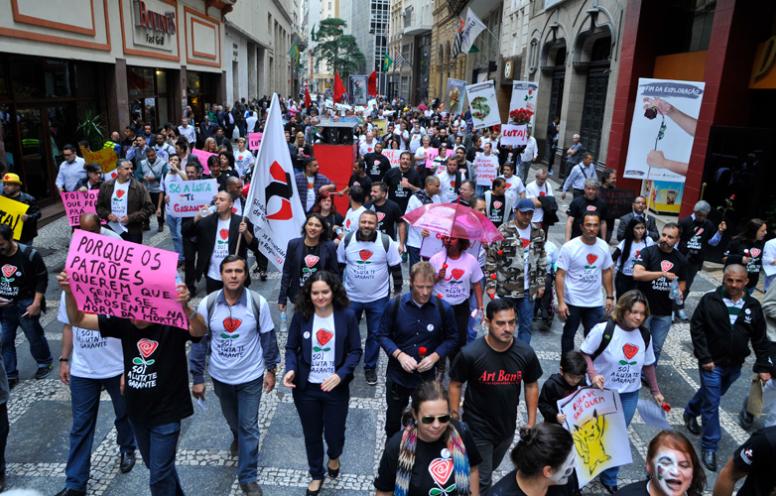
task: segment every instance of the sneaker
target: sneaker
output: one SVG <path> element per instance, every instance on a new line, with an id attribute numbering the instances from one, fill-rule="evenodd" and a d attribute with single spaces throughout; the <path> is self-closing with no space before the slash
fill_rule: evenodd
<path id="1" fill-rule="evenodd" d="M 683 414 L 684 425 L 689 432 L 696 436 L 701 434 L 701 429 L 696 417 L 689 414 L 686 410 Z"/>
<path id="2" fill-rule="evenodd" d="M 372 386 L 376 386 L 377 384 L 377 377 L 376 370 L 374 369 L 365 369 L 364 374 L 365 372 L 365 379 L 368 385 Z"/>
<path id="3" fill-rule="evenodd" d="M 676 311 L 678 319 L 682 322 L 688 322 L 689 319 L 687 314 L 684 308 L 680 308 L 677 312 Z"/>
<path id="4" fill-rule="evenodd" d="M 240 483 L 240 488 L 246 496 L 263 496 L 263 492 L 261 488 L 256 481 L 249 483 Z"/>
<path id="5" fill-rule="evenodd" d="M 34 377 L 37 381 L 43 379 L 48 376 L 52 369 L 52 365 L 48 363 L 48 365 L 38 367 Z"/>

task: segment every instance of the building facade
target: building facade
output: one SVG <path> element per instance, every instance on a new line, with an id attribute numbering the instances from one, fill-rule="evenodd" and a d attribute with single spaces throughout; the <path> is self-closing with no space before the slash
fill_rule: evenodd
<path id="1" fill-rule="evenodd" d="M 384 57 L 388 50 L 389 22 L 389 0 L 363 0 L 358 2 L 359 10 L 350 14 L 353 18 L 348 24 L 349 29 L 355 39 L 358 46 L 365 58 L 365 65 L 364 70 L 367 75 L 376 70 L 378 76 L 378 93 L 385 94 L 387 90 L 387 78 L 383 63 Z"/>
<path id="2" fill-rule="evenodd" d="M 433 18 L 433 4 L 427 1 L 419 0 L 392 0 L 390 8 L 389 52 L 394 63 L 388 74 L 388 90 L 387 94 L 391 97 L 399 97 L 410 103 L 418 103 L 427 99 L 430 73 L 431 38 Z"/>

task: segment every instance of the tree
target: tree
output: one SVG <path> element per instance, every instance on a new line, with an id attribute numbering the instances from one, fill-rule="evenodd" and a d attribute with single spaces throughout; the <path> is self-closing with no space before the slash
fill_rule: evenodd
<path id="1" fill-rule="evenodd" d="M 313 52 L 315 57 L 325 61 L 332 71 L 337 72 L 345 79 L 348 74 L 362 72 L 365 65 L 365 57 L 358 47 L 355 38 L 351 35 L 344 35 L 344 29 L 347 25 L 345 20 L 337 18 L 329 18 L 321 21 L 318 30 L 315 34 L 315 40 L 317 44 Z"/>

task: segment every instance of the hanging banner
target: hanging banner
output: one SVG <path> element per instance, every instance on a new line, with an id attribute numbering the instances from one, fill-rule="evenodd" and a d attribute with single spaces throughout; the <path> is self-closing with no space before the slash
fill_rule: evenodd
<path id="1" fill-rule="evenodd" d="M 71 289 L 79 310 L 86 313 L 112 316 L 127 319 L 134 319 L 188 330 L 188 320 L 181 303 L 176 300 L 177 253 L 101 235 L 78 229 L 74 231 L 67 257 L 65 269 L 69 276 Z"/>
<path id="2" fill-rule="evenodd" d="M 499 165 L 497 156 L 493 155 L 489 155 L 487 156 L 479 152 L 475 157 L 474 165 L 476 180 L 476 184 L 479 186 L 483 186 L 490 188 L 494 179 L 498 176 L 498 167 Z"/>
<path id="3" fill-rule="evenodd" d="M 511 113 L 515 110 L 524 109 L 529 111 L 534 115 L 532 115 L 530 124 L 533 126 L 535 119 L 536 107 L 536 103 L 538 99 L 538 84 L 530 81 L 512 81 L 512 95 L 511 95 L 509 111 Z"/>
<path id="4" fill-rule="evenodd" d="M 491 80 L 484 82 L 465 86 L 472 118 L 474 125 L 474 129 L 480 129 L 501 124 L 495 90 L 494 82 Z"/>
<path id="5" fill-rule="evenodd" d="M 621 401 L 618 393 L 607 389 L 584 388 L 567 397 L 557 401 L 558 411 L 566 416 L 564 426 L 572 435 L 577 455 L 575 465 L 580 489 L 596 476 L 606 469 L 632 463 L 632 459 Z"/>
<path id="6" fill-rule="evenodd" d="M 29 205 L 17 201 L 4 196 L 0 195 L 0 223 L 7 224 L 13 229 L 13 238 L 18 241 L 20 238 L 23 226 L 22 216 L 28 211 Z"/>
<path id="7" fill-rule="evenodd" d="M 174 217 L 195 217 L 201 208 L 210 204 L 218 191 L 218 183 L 216 179 L 203 179 L 205 180 L 170 181 L 168 188 L 169 204 Z"/>
<path id="8" fill-rule="evenodd" d="M 80 216 L 84 213 L 96 213 L 96 203 L 99 192 L 98 188 L 93 190 L 83 191 L 64 192 L 60 193 L 61 199 L 65 209 L 68 220 L 70 226 L 76 226 L 80 225 Z"/>
<path id="9" fill-rule="evenodd" d="M 398 167 L 400 162 L 400 156 L 403 151 L 401 150 L 388 149 L 382 151 L 382 155 L 388 158 L 391 167 Z"/>
<path id="10" fill-rule="evenodd" d="M 502 131 L 501 136 L 499 140 L 501 145 L 504 146 L 518 147 L 527 145 L 528 139 L 528 134 L 527 125 L 504 124 L 501 129 Z"/>
<path id="11" fill-rule="evenodd" d="M 248 149 L 251 151 L 256 151 L 259 149 L 263 134 L 259 132 L 252 132 L 248 134 Z"/>
<path id="12" fill-rule="evenodd" d="M 367 93 L 368 75 L 349 75 L 349 88 L 348 92 L 351 97 L 351 103 L 354 105 L 366 105 L 367 101 Z"/>
<path id="13" fill-rule="evenodd" d="M 659 180 L 684 183 L 692 149 L 695 131 L 706 83 L 700 82 L 640 78 L 632 121 L 624 174 L 625 178 Z"/>
<path id="14" fill-rule="evenodd" d="M 448 78 L 447 83 L 447 97 L 446 104 L 449 112 L 454 115 L 461 114 L 463 111 L 463 105 L 466 92 L 466 81 L 452 78 Z"/>

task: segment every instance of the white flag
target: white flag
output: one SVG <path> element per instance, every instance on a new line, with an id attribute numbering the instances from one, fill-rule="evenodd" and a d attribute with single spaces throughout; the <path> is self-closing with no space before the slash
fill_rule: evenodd
<path id="1" fill-rule="evenodd" d="M 453 57 L 457 56 L 460 53 L 468 53 L 472 46 L 475 40 L 482 31 L 486 29 L 486 25 L 482 22 L 472 10 L 471 8 L 467 8 L 467 13 L 466 18 L 460 29 L 454 44 Z"/>
<path id="2" fill-rule="evenodd" d="M 277 94 L 273 94 L 267 121 L 257 157 L 255 163 L 253 177 L 246 200 L 246 216 L 253 224 L 260 251 L 281 271 L 284 263 L 288 241 L 299 236 L 305 220 L 305 215 L 297 188 L 290 154 L 285 138 L 281 117 L 281 111 Z"/>

